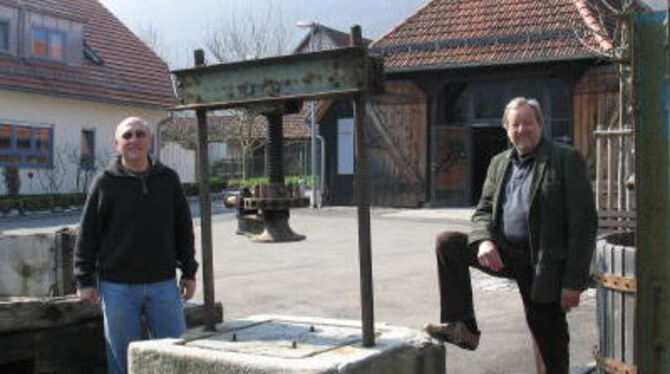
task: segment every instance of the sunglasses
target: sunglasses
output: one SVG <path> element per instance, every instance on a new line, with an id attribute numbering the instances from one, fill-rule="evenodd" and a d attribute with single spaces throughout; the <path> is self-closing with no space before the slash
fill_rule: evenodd
<path id="1" fill-rule="evenodd" d="M 129 131 L 122 134 L 121 137 L 126 140 L 130 139 L 134 136 L 139 139 L 144 138 L 147 136 L 147 132 L 143 130 L 138 130 L 134 131 Z"/>

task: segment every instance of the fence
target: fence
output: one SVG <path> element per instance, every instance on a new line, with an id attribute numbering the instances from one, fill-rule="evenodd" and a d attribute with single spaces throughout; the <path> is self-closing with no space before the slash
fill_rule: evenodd
<path id="1" fill-rule="evenodd" d="M 599 218 L 600 231 L 626 231 L 635 229 L 635 193 L 626 187 L 628 181 L 634 177 L 634 130 L 628 127 L 600 125 L 594 133 L 596 153 L 595 187 L 596 193 L 596 202 Z"/>

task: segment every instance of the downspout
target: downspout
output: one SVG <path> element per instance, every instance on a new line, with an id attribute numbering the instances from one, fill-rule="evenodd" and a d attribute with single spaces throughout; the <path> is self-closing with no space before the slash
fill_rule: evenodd
<path id="1" fill-rule="evenodd" d="M 315 138 L 319 139 L 320 144 L 321 156 L 321 167 L 320 171 L 319 192 L 320 197 L 319 202 L 319 208 L 323 206 L 325 178 L 325 141 L 323 137 L 317 133 Z"/>
<path id="2" fill-rule="evenodd" d="M 321 156 L 321 166 L 319 178 L 320 178 L 319 182 L 319 186 L 320 198 L 318 202 L 319 209 L 323 204 L 323 196 L 325 181 L 324 183 L 325 171 L 325 142 L 324 138 L 315 131 L 315 136 L 318 140 L 320 144 Z M 311 129 L 310 122 L 306 119 L 304 124 L 310 134 L 311 134 Z M 317 126 L 315 124 L 315 129 L 316 131 Z M 314 188 L 314 186 L 311 187 Z"/>
<path id="3" fill-rule="evenodd" d="M 166 124 L 171 122 L 174 118 L 174 112 L 170 111 L 168 116 L 163 118 L 157 123 L 156 128 L 156 135 L 154 140 L 154 144 L 155 154 L 156 160 L 160 161 L 160 152 L 162 145 L 161 127 Z"/>
<path id="4" fill-rule="evenodd" d="M 17 33 L 19 38 L 15 39 L 17 43 L 16 50 L 17 56 L 20 58 L 25 58 L 25 43 L 27 31 L 26 26 L 26 7 L 23 1 L 21 0 L 18 2 L 17 23 Z"/>

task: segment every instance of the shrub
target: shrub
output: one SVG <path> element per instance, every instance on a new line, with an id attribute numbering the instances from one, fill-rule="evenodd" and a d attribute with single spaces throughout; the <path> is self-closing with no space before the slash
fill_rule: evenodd
<path id="1" fill-rule="evenodd" d="M 240 179 L 231 179 L 228 181 L 230 186 L 234 186 L 238 188 L 250 187 L 259 184 L 268 183 L 268 177 L 254 177 L 256 178 Z M 311 186 L 311 177 L 307 176 L 303 177 L 295 175 L 291 176 L 284 177 L 284 182 L 286 185 L 293 184 L 293 185 L 298 184 L 299 180 L 304 180 L 307 186 Z"/>
<path id="2" fill-rule="evenodd" d="M 12 167 L 5 167 L 3 172 L 4 180 L 7 192 L 8 195 L 13 196 L 18 196 L 20 190 L 21 184 L 20 176 L 18 167 L 10 166 Z"/>
<path id="3" fill-rule="evenodd" d="M 5 214 L 9 213 L 11 210 L 16 208 L 16 200 L 12 199 L 2 199 L 4 200 L 0 200 L 0 213 Z"/>
<path id="4" fill-rule="evenodd" d="M 210 193 L 214 193 L 222 191 L 228 187 L 228 182 L 222 179 L 218 178 L 211 178 L 210 181 Z M 182 185 L 184 192 L 186 196 L 195 196 L 199 194 L 199 183 L 183 183 Z"/>
<path id="5" fill-rule="evenodd" d="M 53 195 L 34 195 L 29 197 L 23 197 L 19 199 L 19 203 L 22 210 L 27 211 L 38 211 L 53 210 L 55 206 L 55 200 Z"/>
<path id="6" fill-rule="evenodd" d="M 54 210 L 54 208 L 59 207 L 66 209 L 72 206 L 82 206 L 85 202 L 86 198 L 86 194 L 80 193 L 70 193 L 66 194 L 50 194 L 28 195 L 22 195 L 16 198 L 9 196 L 0 197 L 0 213 L 6 214 L 13 209 L 18 209 L 22 212 L 27 211 L 37 211 Z"/>
<path id="7" fill-rule="evenodd" d="M 183 183 L 182 185 L 184 193 L 187 196 L 194 196 L 199 194 L 199 188 L 197 183 Z"/>

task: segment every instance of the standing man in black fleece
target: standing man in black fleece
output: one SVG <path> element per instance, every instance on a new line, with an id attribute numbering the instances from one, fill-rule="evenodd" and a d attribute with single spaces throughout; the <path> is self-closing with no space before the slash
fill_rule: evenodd
<path id="1" fill-rule="evenodd" d="M 101 302 L 107 351 L 108 373 L 127 373 L 127 349 L 130 342 L 141 339 L 140 322 L 143 313 L 146 317 L 151 336 L 155 338 L 179 337 L 186 330 L 182 301 L 192 298 L 196 287 L 195 275 L 198 265 L 194 257 L 194 239 L 191 215 L 177 173 L 149 156 L 152 143 L 151 128 L 142 118 L 130 117 L 123 120 L 116 129 L 114 144 L 120 154 L 93 182 L 82 215 L 76 249 L 74 270 L 77 281 L 77 293 L 81 299 L 93 303 Z M 175 270 L 179 266 L 182 278 L 177 285 Z"/>

